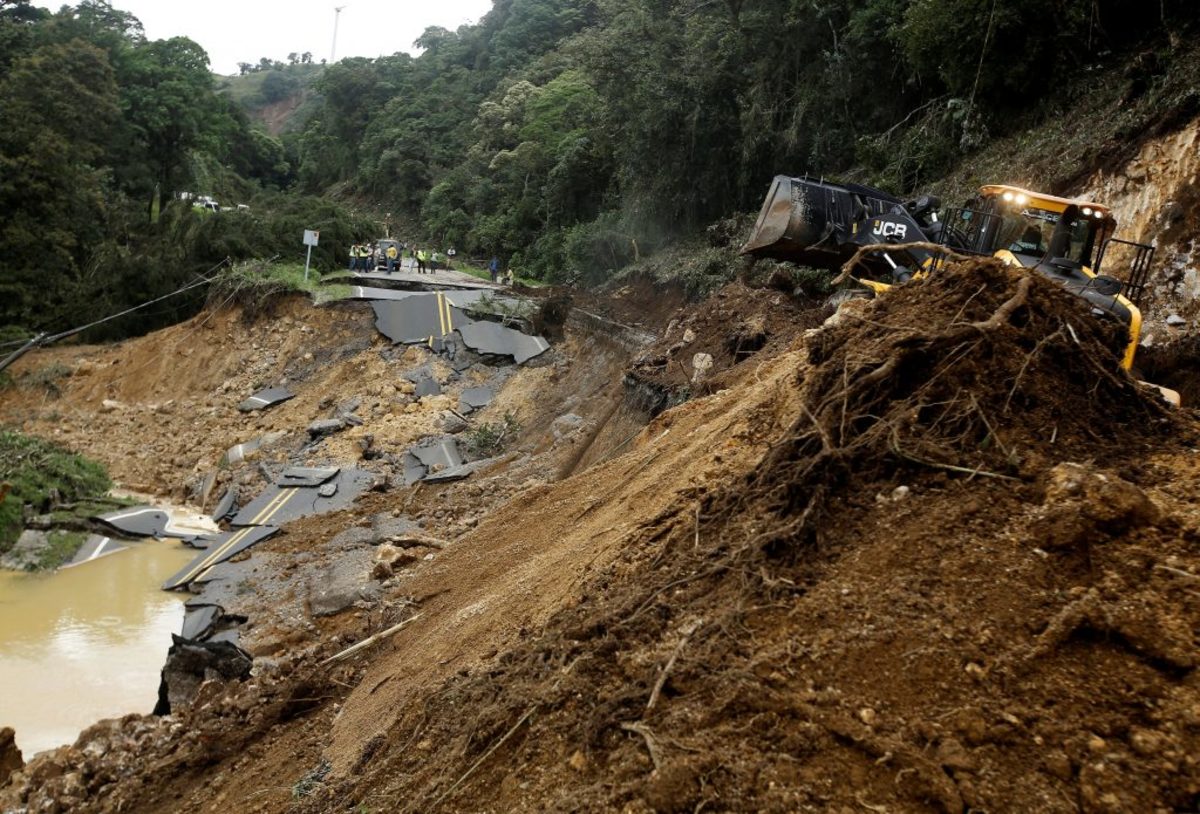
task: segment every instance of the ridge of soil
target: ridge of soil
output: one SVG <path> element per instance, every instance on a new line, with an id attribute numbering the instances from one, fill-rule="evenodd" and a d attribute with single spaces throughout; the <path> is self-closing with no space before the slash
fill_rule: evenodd
<path id="1" fill-rule="evenodd" d="M 800 332 L 816 318 L 768 292 L 729 288 L 722 297 L 674 314 L 694 326 L 691 344 L 670 338 L 648 355 L 713 355 L 716 373 L 684 403 L 663 412 L 625 443 L 609 436 L 588 467 L 577 466 L 587 432 L 550 442 L 530 431 L 524 452 L 474 481 L 371 495 L 354 511 L 296 523 L 277 550 L 312 550 L 356 516 L 389 510 L 421 516 L 431 531 L 453 537 L 436 555 L 389 579 L 379 607 L 326 619 L 242 684 L 207 682 L 193 708 L 159 721 L 138 716 L 91 730 L 63 754 L 36 761 L 0 792 L 0 804 L 90 811 L 839 811 L 1188 811 L 1200 807 L 1200 589 L 1200 471 L 1195 414 L 1170 410 L 1117 366 L 1121 336 L 1048 280 L 981 260 L 844 307 L 822 327 Z M 567 367 L 530 371 L 538 387 L 512 394 L 537 406 L 558 386 L 593 389 L 594 440 L 617 413 L 598 379 Z M 324 665 L 339 650 L 404 620 L 407 626 L 351 659 Z M 728 349 L 748 321 L 764 325 L 765 342 L 746 356 Z M 581 336 L 570 355 L 587 360 L 589 343 Z"/>

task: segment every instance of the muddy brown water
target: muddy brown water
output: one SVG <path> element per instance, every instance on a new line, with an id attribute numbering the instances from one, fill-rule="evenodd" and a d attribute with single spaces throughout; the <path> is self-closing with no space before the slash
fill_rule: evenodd
<path id="1" fill-rule="evenodd" d="M 197 554 L 174 540 L 150 540 L 82 565 L 47 574 L 24 574 L 0 570 L 0 727 L 11 726 L 27 760 L 37 752 L 74 742 L 81 730 L 102 719 L 134 713 L 149 713 L 155 705 L 161 669 L 173 634 L 181 630 L 186 594 L 163 592 L 160 584 Z"/>

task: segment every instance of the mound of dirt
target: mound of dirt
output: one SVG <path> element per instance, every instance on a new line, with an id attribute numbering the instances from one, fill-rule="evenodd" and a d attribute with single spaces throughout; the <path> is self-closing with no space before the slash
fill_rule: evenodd
<path id="1" fill-rule="evenodd" d="M 389 692 L 419 694 L 349 770 L 337 772 L 298 807 L 311 812 L 362 804 L 396 810 L 757 811 L 1186 811 L 1200 800 L 1200 696 L 1195 683 L 1200 523 L 1195 487 L 1151 485 L 1167 466 L 1196 477 L 1170 428 L 1190 437 L 1192 430 L 1118 370 L 1110 332 L 1054 285 L 989 261 L 897 290 L 811 337 L 811 365 L 796 368 L 799 397 L 777 402 L 788 427 L 744 478 L 722 479 L 719 468 L 627 534 L 620 557 L 585 583 L 578 601 L 551 618 L 544 628 L 435 690 L 405 684 Z M 719 448 L 715 424 L 689 427 L 689 444 Z M 755 373 L 744 365 L 730 387 L 752 386 Z M 729 396 L 727 392 L 686 405 L 691 414 Z M 586 474 L 563 485 L 580 494 L 590 489 Z M 674 410 L 647 429 L 666 436 Z"/>
<path id="2" fill-rule="evenodd" d="M 53 782 L 38 785 L 43 759 L 0 796 L 38 809 L 78 775 L 99 778 L 77 810 L 328 811 L 968 811 L 1109 812 L 1195 810 L 1200 802 L 1200 697 L 1196 632 L 1200 626 L 1200 476 L 1192 415 L 1170 412 L 1118 368 L 1120 337 L 1050 281 L 983 261 L 844 307 L 833 322 L 806 335 L 768 342 L 709 381 L 711 391 L 661 415 L 604 459 L 562 482 L 499 486 L 511 499 L 474 522 L 430 561 L 390 580 L 386 599 L 412 623 L 336 667 L 314 666 L 364 635 L 348 615 L 283 669 L 220 691 L 216 719 L 188 712 L 186 734 L 113 749 L 103 758 L 124 774 L 72 769 L 87 753 L 86 737 Z M 495 498 L 449 487 L 371 496 L 361 508 L 374 512 L 418 509 L 439 534 Z M 727 298 L 693 311 L 705 337 L 740 335 Z M 585 393 L 591 378 L 547 369 L 542 375 Z M 752 315 L 770 293 L 754 292 L 736 313 Z M 381 632 L 398 619 L 361 620 Z"/>
<path id="3" fill-rule="evenodd" d="M 663 335 L 636 359 L 627 373 L 627 383 L 638 395 L 648 412 L 654 415 L 699 393 L 712 392 L 721 386 L 720 374 L 756 354 L 772 355 L 785 349 L 804 331 L 818 326 L 831 312 L 818 303 L 799 301 L 777 290 L 750 288 L 739 281 L 729 284 L 701 303 L 684 306 L 676 310 Z"/>

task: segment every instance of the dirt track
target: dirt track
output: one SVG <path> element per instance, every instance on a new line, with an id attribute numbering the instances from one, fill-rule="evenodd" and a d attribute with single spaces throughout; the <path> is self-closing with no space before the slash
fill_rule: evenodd
<path id="1" fill-rule="evenodd" d="M 1117 370 L 1110 339 L 1075 302 L 1050 286 L 986 264 L 963 275 L 906 287 L 805 337 L 801 327 L 815 323 L 775 292 L 739 290 L 675 316 L 697 336 L 683 347 L 672 334 L 641 357 L 641 370 L 676 371 L 702 349 L 718 359 L 715 377 L 634 435 L 636 418 L 620 408 L 616 350 L 602 363 L 586 338 L 564 344 L 564 365 L 522 372 L 500 396 L 530 419 L 517 456 L 470 482 L 369 495 L 355 511 L 301 521 L 273 546 L 278 552 L 312 550 L 362 517 L 389 510 L 416 516 L 453 544 L 390 580 L 381 606 L 320 620 L 243 686 L 209 686 L 193 708 L 163 722 L 135 720 L 80 740 L 79 749 L 34 766 L 29 800 L 73 800 L 72 810 L 205 811 L 1185 811 L 1200 806 L 1200 691 L 1195 679 L 1200 603 L 1200 471 L 1193 459 L 1198 427 L 1192 412 L 1168 412 Z M 64 392 L 96 408 L 106 392 L 140 404 L 161 394 L 104 378 L 140 352 L 131 346 L 92 353 L 102 372 L 68 379 Z M 378 351 L 352 350 L 302 381 L 340 398 L 372 371 Z M 415 613 L 407 628 L 344 665 L 319 666 L 325 656 Z M 319 399 L 303 392 L 286 410 L 257 420 L 256 430 L 308 420 Z M 564 439 L 548 434 L 545 420 L 567 410 L 589 411 L 589 427 Z M 219 392 L 234 371 L 196 361 L 196 388 Z M 351 347 L 365 335 L 347 321 L 316 326 Z M 93 414 L 80 410 L 78 423 L 59 416 L 78 445 Z M 277 366 L 304 351 L 280 334 Z M 750 353 L 738 352 L 748 324 L 763 328 Z M 0 807 L 17 802 L 21 783 L 0 790 Z M 28 392 L 7 410 L 41 410 Z M 119 465 L 124 441 L 106 453 Z"/>

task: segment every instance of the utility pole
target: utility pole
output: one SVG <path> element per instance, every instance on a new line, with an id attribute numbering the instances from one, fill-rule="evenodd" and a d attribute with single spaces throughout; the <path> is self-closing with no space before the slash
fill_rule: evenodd
<path id="1" fill-rule="evenodd" d="M 333 38 L 329 63 L 331 65 L 335 62 L 336 52 L 336 47 L 338 32 L 338 25 L 340 18 L 340 14 L 346 6 L 335 7 L 335 22 L 333 34 Z"/>

